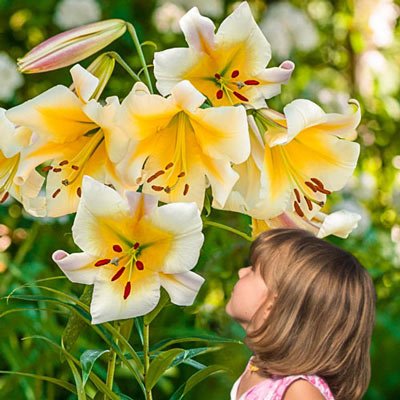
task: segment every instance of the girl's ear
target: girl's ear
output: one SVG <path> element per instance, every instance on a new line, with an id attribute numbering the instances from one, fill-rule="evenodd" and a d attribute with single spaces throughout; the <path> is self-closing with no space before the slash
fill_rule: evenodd
<path id="1" fill-rule="evenodd" d="M 264 308 L 264 317 L 266 318 L 269 314 L 273 305 L 274 304 L 277 297 L 277 294 L 274 294 L 270 299 L 267 304 L 267 306 L 268 307 Z"/>

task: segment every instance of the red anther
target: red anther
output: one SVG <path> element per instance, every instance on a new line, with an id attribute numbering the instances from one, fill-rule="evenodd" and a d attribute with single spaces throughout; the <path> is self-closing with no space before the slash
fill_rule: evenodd
<path id="1" fill-rule="evenodd" d="M 52 198 L 56 198 L 56 197 L 61 191 L 60 187 L 59 189 L 58 189 L 52 194 Z"/>
<path id="2" fill-rule="evenodd" d="M 164 190 L 164 187 L 160 186 L 152 185 L 151 188 L 155 191 L 160 191 Z"/>
<path id="3" fill-rule="evenodd" d="M 53 172 L 56 172 L 57 173 L 62 171 L 62 168 L 60 168 L 56 167 L 58 168 L 53 168 Z"/>
<path id="4" fill-rule="evenodd" d="M 314 186 L 311 182 L 306 181 L 305 184 L 306 185 L 314 192 L 317 192 L 318 190 L 318 188 Z"/>
<path id="5" fill-rule="evenodd" d="M 9 196 L 9 192 L 5 192 L 3 196 L 0 201 L 0 203 L 4 203 L 7 199 Z"/>
<path id="6" fill-rule="evenodd" d="M 171 162 L 167 164 L 165 168 L 165 170 L 168 170 L 169 169 L 174 165 L 173 162 Z"/>
<path id="7" fill-rule="evenodd" d="M 179 173 L 177 177 L 180 178 L 185 176 L 185 172 L 183 171 Z"/>
<path id="8" fill-rule="evenodd" d="M 221 99 L 222 98 L 224 93 L 223 90 L 219 89 L 216 93 L 216 95 L 217 99 Z"/>
<path id="9" fill-rule="evenodd" d="M 117 244 L 113 245 L 113 250 L 116 252 L 122 252 L 123 250 L 121 246 Z"/>
<path id="10" fill-rule="evenodd" d="M 297 202 L 294 202 L 294 207 L 295 211 L 300 217 L 304 217 L 304 214 L 299 205 Z"/>
<path id="11" fill-rule="evenodd" d="M 79 170 L 79 166 L 75 165 L 72 165 L 71 168 L 75 170 Z"/>
<path id="12" fill-rule="evenodd" d="M 64 160 L 59 163 L 60 166 L 66 165 L 70 162 L 68 160 Z"/>
<path id="13" fill-rule="evenodd" d="M 189 185 L 187 184 L 185 184 L 184 191 L 183 190 L 183 195 L 186 196 L 189 190 Z"/>
<path id="14" fill-rule="evenodd" d="M 109 264 L 111 260 L 109 259 L 103 259 L 99 260 L 94 264 L 96 267 L 105 265 Z"/>
<path id="15" fill-rule="evenodd" d="M 221 79 L 221 75 L 218 73 L 217 73 L 214 75 L 217 80 Z"/>
<path id="16" fill-rule="evenodd" d="M 142 270 L 144 269 L 144 265 L 143 262 L 142 262 L 139 260 L 137 260 L 135 264 L 138 270 Z"/>
<path id="17" fill-rule="evenodd" d="M 43 173 L 44 172 L 47 172 L 51 170 L 52 170 L 53 167 L 51 166 L 46 166 L 42 168 Z"/>
<path id="18" fill-rule="evenodd" d="M 147 179 L 147 183 L 149 183 L 156 179 L 157 178 L 165 173 L 165 171 L 163 170 L 161 170 L 157 172 L 151 176 Z"/>
<path id="19" fill-rule="evenodd" d="M 234 70 L 233 72 L 232 70 L 231 76 L 232 78 L 236 78 L 239 74 L 239 71 L 238 70 Z"/>
<path id="20" fill-rule="evenodd" d="M 78 197 L 81 197 L 82 191 L 81 192 L 81 187 L 78 187 L 77 189 L 77 193 Z"/>
<path id="21" fill-rule="evenodd" d="M 136 242 L 133 247 L 134 250 L 138 249 L 140 245 L 139 242 Z"/>
<path id="22" fill-rule="evenodd" d="M 247 85 L 259 85 L 260 83 L 259 81 L 250 79 L 251 80 L 248 80 L 244 81 L 244 84 Z"/>
<path id="23" fill-rule="evenodd" d="M 171 192 L 171 188 L 168 186 L 167 185 L 164 189 L 164 191 L 168 194 Z"/>
<path id="24" fill-rule="evenodd" d="M 246 98 L 246 97 L 239 93 L 235 91 L 232 93 L 239 99 L 246 102 L 250 101 Z"/>
<path id="25" fill-rule="evenodd" d="M 311 211 L 313 208 L 312 202 L 311 201 L 308 197 L 304 196 L 305 200 L 306 200 L 309 211 Z"/>
<path id="26" fill-rule="evenodd" d="M 311 181 L 319 188 L 324 188 L 324 185 L 323 184 L 319 179 L 315 178 L 311 178 Z"/>
<path id="27" fill-rule="evenodd" d="M 128 281 L 125 286 L 124 290 L 124 294 L 123 296 L 125 300 L 127 299 L 131 292 L 131 283 L 132 282 Z"/>
<path id="28" fill-rule="evenodd" d="M 126 268 L 125 267 L 121 267 L 123 268 L 120 268 L 117 272 L 111 279 L 111 281 L 114 281 L 120 278 L 124 272 Z"/>
<path id="29" fill-rule="evenodd" d="M 329 195 L 330 193 L 331 195 L 331 191 L 328 190 L 324 188 L 318 187 L 317 190 L 322 193 L 325 194 Z"/>
<path id="30" fill-rule="evenodd" d="M 296 198 L 296 199 L 299 204 L 301 200 L 299 192 L 297 188 L 295 188 L 294 191 Z"/>

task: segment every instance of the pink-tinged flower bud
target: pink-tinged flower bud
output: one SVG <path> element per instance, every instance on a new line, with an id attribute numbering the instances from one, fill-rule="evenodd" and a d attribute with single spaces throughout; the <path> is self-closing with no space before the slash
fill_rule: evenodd
<path id="1" fill-rule="evenodd" d="M 52 37 L 35 47 L 22 58 L 18 60 L 18 66 L 20 71 L 24 73 L 36 73 L 49 71 L 65 67 L 78 62 L 90 56 L 103 48 L 125 33 L 126 29 L 126 22 L 120 19 L 111 19 L 86 25 L 69 30 Z"/>

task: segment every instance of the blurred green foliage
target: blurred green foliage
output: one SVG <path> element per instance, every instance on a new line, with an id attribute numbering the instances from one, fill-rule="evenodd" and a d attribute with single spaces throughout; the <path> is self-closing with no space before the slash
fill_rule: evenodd
<path id="1" fill-rule="evenodd" d="M 361 102 L 363 117 L 357 140 L 361 145 L 361 154 L 355 177 L 343 191 L 332 196 L 327 207 L 348 206 L 363 213 L 362 227 L 347 240 L 329 239 L 356 255 L 373 276 L 378 296 L 376 324 L 371 351 L 372 361 L 372 378 L 366 400 L 396 399 L 400 394 L 400 369 L 397 364 L 400 345 L 400 140 L 398 130 L 400 115 L 399 91 L 400 29 L 392 11 L 393 40 L 387 45 L 376 39 L 369 19 L 371 15 L 380 16 L 379 1 L 314 0 L 307 2 L 293 0 L 291 4 L 301 10 L 317 33 L 318 43 L 307 50 L 294 44 L 287 56 L 297 64 L 291 82 L 283 88 L 282 95 L 271 100 L 268 105 L 279 110 L 294 98 L 306 98 L 318 103 L 327 111 L 341 112 L 346 95 Z M 165 308 L 152 324 L 150 341 L 154 343 L 167 337 L 214 333 L 226 337 L 240 339 L 244 336 L 243 329 L 225 314 L 224 307 L 237 276 L 237 270 L 246 264 L 249 244 L 230 233 L 207 227 L 205 244 L 196 271 L 207 278 L 193 306 L 182 308 L 172 305 Z M 0 209 L 0 296 L 6 296 L 14 289 L 37 280 L 62 275 L 50 257 L 53 251 L 60 248 L 70 251 L 76 250 L 70 232 L 73 216 L 55 219 L 35 219 L 27 215 L 16 202 L 9 200 Z M 43 335 L 59 343 L 68 315 L 67 310 L 56 307 L 49 311 L 46 302 L 31 303 L 12 300 L 8 303 L 4 300 L 0 304 L 0 370 L 21 371 L 56 377 L 74 383 L 68 366 L 45 341 L 20 339 L 34 335 Z M 54 15 L 58 2 L 54 0 L 0 0 L 0 51 L 16 59 L 40 42 L 61 31 L 54 21 Z M 186 45 L 181 34 L 161 27 L 155 16 L 160 4 L 153 0 L 98 0 L 102 18 L 122 18 L 133 22 L 141 40 L 153 40 L 160 49 Z M 241 372 L 250 354 L 243 345 L 231 344 L 221 350 L 199 357 L 200 362 L 226 364 L 231 368 L 233 374 L 212 376 L 189 395 L 190 399 L 196 400 L 211 392 L 213 399 L 228 398 L 230 388 Z M 0 398 L 25 399 L 72 399 L 68 392 L 52 384 L 13 375 L 0 375 Z M 70 84 L 68 69 L 48 73 L 24 76 L 25 85 L 16 89 L 10 99 L 0 104 L 4 109 L 18 104 L 57 84 Z M 192 367 L 186 365 L 171 368 L 154 391 L 154 399 L 165 399 L 195 372 Z M 125 97 L 134 82 L 118 66 L 104 94 Z M 238 214 L 213 210 L 209 218 L 250 233 L 250 218 Z M 107 346 L 92 332 L 85 328 L 72 352 L 78 358 L 87 349 L 105 350 Z M 127 34 L 109 47 L 119 52 L 138 71 L 141 67 Z M 140 398 L 140 392 L 126 369 L 117 367 L 116 382 L 121 390 L 133 398 Z M 45 284 L 79 297 L 83 289 L 82 285 L 73 285 L 65 279 L 58 279 Z M 265 13 L 281 2 L 257 1 L 250 1 L 257 20 L 261 23 Z M 107 361 L 103 357 L 93 368 L 100 377 L 105 378 Z M 226 1 L 220 4 L 223 13 L 214 19 L 218 22 L 231 10 L 232 2 Z M 18 291 L 37 295 L 40 291 L 32 285 Z M 139 337 L 134 329 L 131 339 L 134 347 L 140 347 Z M 151 64 L 153 47 L 145 46 L 147 61 Z M 283 60 L 273 56 L 270 65 L 275 66 Z M 286 15 L 286 23 L 295 30 L 295 23 Z M 210 2 L 190 1 L 200 6 Z M 385 21 L 381 19 L 379 27 L 384 31 Z M 284 30 L 274 32 L 279 40 Z M 176 3 L 185 10 L 185 2 Z M 81 63 L 86 66 L 91 60 Z M 8 312 L 17 308 L 18 312 Z"/>

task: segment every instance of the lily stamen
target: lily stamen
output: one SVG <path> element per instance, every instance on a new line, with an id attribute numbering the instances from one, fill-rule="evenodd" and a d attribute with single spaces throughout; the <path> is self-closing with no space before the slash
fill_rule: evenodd
<path id="1" fill-rule="evenodd" d="M 123 274 L 126 268 L 125 267 L 121 267 L 117 272 L 111 279 L 111 281 L 115 281 L 120 278 Z"/>
<path id="2" fill-rule="evenodd" d="M 100 259 L 102 260 L 98 260 L 94 265 L 97 267 L 106 265 L 110 263 L 111 259 Z"/>

